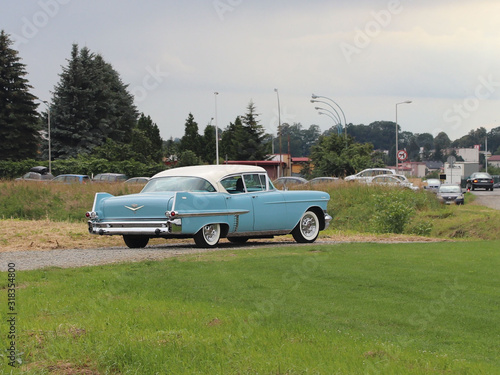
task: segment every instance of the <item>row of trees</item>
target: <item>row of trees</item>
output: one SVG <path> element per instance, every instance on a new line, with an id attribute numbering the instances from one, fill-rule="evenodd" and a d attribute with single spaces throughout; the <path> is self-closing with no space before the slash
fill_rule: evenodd
<path id="1" fill-rule="evenodd" d="M 72 46 L 71 55 L 61 73 L 46 111 L 38 115 L 37 108 L 41 101 L 31 94 L 26 71 L 6 32 L 0 31 L 0 160 L 48 159 L 47 142 L 40 135 L 50 116 L 51 130 L 52 159 L 67 159 L 87 155 L 112 161 L 133 160 L 145 163 L 159 162 L 164 156 L 179 160 L 179 165 L 186 165 L 215 162 L 215 127 L 207 124 L 201 136 L 199 126 L 191 113 L 187 116 L 184 136 L 177 142 L 171 139 L 165 143 L 161 138 L 158 127 L 149 116 L 137 112 L 132 95 L 128 92 L 117 71 L 99 55 L 93 53 L 86 47 L 80 49 L 76 44 Z M 276 136 L 267 135 L 259 120 L 255 104 L 251 101 L 243 114 L 219 131 L 219 154 L 222 159 L 239 160 L 264 160 L 273 152 L 290 153 L 294 156 L 311 156 L 314 164 L 322 174 L 339 175 L 356 171 L 363 167 L 390 164 L 395 159 L 394 122 L 379 121 L 366 125 L 347 124 L 347 138 L 334 127 L 322 133 L 316 124 L 305 128 L 299 123 L 281 125 Z M 490 148 L 500 154 L 500 127 L 487 132 L 483 127 L 473 131 L 466 136 L 452 142 L 444 132 L 434 137 L 430 133 L 415 134 L 408 132 L 399 132 L 400 147 L 407 150 L 411 160 L 446 160 L 448 147 L 472 147 L 483 142 L 487 135 Z"/>
<path id="2" fill-rule="evenodd" d="M 0 36 L 0 160 L 48 159 L 48 142 L 42 135 L 47 128 L 48 116 L 50 120 L 52 159 L 62 159 L 75 158 L 80 155 L 92 155 L 92 157 L 103 157 L 109 160 L 134 160 L 146 163 L 161 161 L 163 141 L 160 136 L 159 128 L 150 117 L 143 114 L 139 115 L 134 104 L 134 99 L 114 68 L 99 55 L 92 53 L 86 47 L 79 49 L 78 45 L 73 45 L 68 65 L 63 67 L 59 82 L 55 86 L 52 99 L 47 103 L 48 109 L 39 115 L 36 110 L 41 101 L 30 93 L 31 87 L 25 77 L 27 73 L 16 50 L 11 48 L 12 42 L 7 34 L 2 30 Z"/>

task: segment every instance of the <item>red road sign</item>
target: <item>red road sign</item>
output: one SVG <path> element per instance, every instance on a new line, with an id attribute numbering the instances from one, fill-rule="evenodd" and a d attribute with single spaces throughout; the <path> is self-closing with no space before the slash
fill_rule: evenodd
<path id="1" fill-rule="evenodd" d="M 407 159 L 408 157 L 408 153 L 404 150 L 399 150 L 397 156 L 397 157 L 399 161 L 403 161 Z"/>

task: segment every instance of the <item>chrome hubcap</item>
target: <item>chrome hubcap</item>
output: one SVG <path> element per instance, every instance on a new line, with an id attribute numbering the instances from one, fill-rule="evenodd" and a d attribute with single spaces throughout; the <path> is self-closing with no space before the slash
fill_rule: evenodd
<path id="1" fill-rule="evenodd" d="M 311 215 L 307 215 L 303 217 L 303 219 L 301 225 L 302 232 L 304 236 L 309 238 L 314 236 L 317 230 L 317 225 L 315 219 Z"/>
<path id="2" fill-rule="evenodd" d="M 216 241 L 218 236 L 218 234 L 217 227 L 216 227 L 212 225 L 208 225 L 203 228 L 204 233 L 204 236 L 206 240 L 208 243 L 212 243 Z"/>

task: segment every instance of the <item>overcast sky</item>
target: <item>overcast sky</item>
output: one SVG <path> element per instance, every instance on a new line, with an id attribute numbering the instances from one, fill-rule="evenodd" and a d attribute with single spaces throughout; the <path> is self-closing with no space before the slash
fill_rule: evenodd
<path id="1" fill-rule="evenodd" d="M 213 117 L 222 130 L 239 115 L 245 114 L 248 102 L 253 101 L 266 132 L 276 134 L 278 122 L 278 89 L 282 122 L 299 123 L 305 128 L 315 123 L 325 131 L 335 123 L 329 116 L 318 114 L 310 100 L 312 93 L 332 99 L 342 108 L 348 123 L 365 124 L 381 120 L 396 121 L 396 103 L 412 100 L 411 104 L 397 105 L 397 119 L 403 131 L 437 134 L 443 130 L 454 140 L 481 126 L 489 130 L 500 125 L 500 2 L 496 0 L 394 0 L 388 1 L 342 0 L 142 0 L 60 0 L 14 1 L 0 0 L 0 28 L 10 34 L 26 68 L 33 93 L 43 100 L 50 100 L 62 67 L 66 66 L 73 42 L 99 54 L 117 70 L 135 98 L 138 110 L 152 117 L 164 139 L 183 136 L 185 120 L 191 111 L 202 132 Z"/>

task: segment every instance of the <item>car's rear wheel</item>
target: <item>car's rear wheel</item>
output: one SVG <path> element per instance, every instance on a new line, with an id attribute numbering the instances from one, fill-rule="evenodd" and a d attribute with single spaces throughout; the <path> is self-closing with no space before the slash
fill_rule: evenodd
<path id="1" fill-rule="evenodd" d="M 318 236 L 319 232 L 320 223 L 317 215 L 312 211 L 306 211 L 302 216 L 299 222 L 292 232 L 292 235 L 296 242 L 301 243 L 311 243 L 315 241 Z"/>
<path id="2" fill-rule="evenodd" d="M 201 228 L 194 236 L 194 240 L 197 246 L 205 248 L 215 247 L 219 241 L 221 233 L 220 224 L 210 224 Z"/>
<path id="3" fill-rule="evenodd" d="M 143 248 L 147 245 L 149 241 L 149 237 L 142 236 L 124 235 L 123 238 L 126 245 L 130 248 Z"/>
<path id="4" fill-rule="evenodd" d="M 249 238 L 247 237 L 228 237 L 227 239 L 231 242 L 233 243 L 242 244 L 247 242 Z"/>

